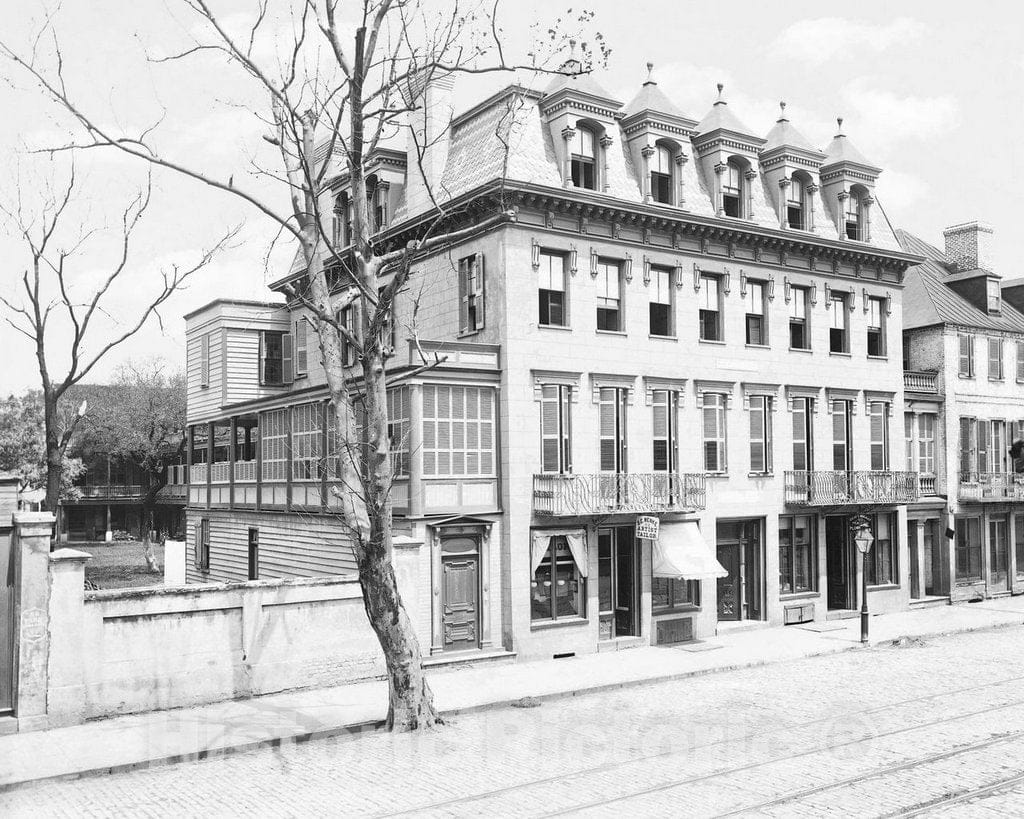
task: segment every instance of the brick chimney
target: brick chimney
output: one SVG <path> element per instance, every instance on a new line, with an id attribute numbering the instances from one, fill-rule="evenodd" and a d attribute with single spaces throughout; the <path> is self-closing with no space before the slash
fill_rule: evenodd
<path id="1" fill-rule="evenodd" d="M 450 143 L 450 126 L 453 116 L 453 100 L 454 78 L 451 74 L 438 74 L 425 81 L 421 78 L 413 79 L 406 95 L 417 105 L 409 115 L 409 130 L 407 144 L 407 173 L 405 193 L 407 215 L 411 217 L 429 210 L 432 206 L 431 193 L 436 200 L 447 198 L 440 184 L 448 156 Z M 417 153 L 422 153 L 422 159 L 418 159 Z"/>
<path id="2" fill-rule="evenodd" d="M 994 273 L 993 229 L 989 224 L 973 221 L 949 227 L 944 230 L 945 254 L 948 262 L 955 266 L 954 272 L 963 272 L 978 269 Z"/>

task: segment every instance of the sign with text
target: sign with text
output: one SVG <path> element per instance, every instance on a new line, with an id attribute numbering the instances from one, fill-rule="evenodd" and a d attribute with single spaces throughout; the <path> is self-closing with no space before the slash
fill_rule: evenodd
<path id="1" fill-rule="evenodd" d="M 649 540 L 657 540 L 659 533 L 659 526 L 660 522 L 657 517 L 649 516 L 638 516 L 636 520 L 636 537 Z"/>

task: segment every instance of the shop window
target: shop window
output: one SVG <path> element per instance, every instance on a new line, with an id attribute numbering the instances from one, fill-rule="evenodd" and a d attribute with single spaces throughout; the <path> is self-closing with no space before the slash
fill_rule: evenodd
<path id="1" fill-rule="evenodd" d="M 539 312 L 538 322 L 542 326 L 568 326 L 566 292 L 565 259 L 563 255 L 542 251 L 539 255 L 539 275 L 538 290 Z"/>
<path id="2" fill-rule="evenodd" d="M 700 606 L 700 585 L 699 581 L 653 577 L 652 582 L 652 609 L 654 613 L 658 614 L 680 609 L 692 609 Z"/>
<path id="3" fill-rule="evenodd" d="M 815 542 L 816 520 L 813 516 L 780 516 L 779 542 L 780 594 L 790 594 L 815 591 L 817 587 L 816 556 Z"/>
<path id="4" fill-rule="evenodd" d="M 895 534 L 896 530 L 896 515 L 887 513 L 871 516 L 871 527 L 874 538 L 871 549 L 865 558 L 865 569 L 868 585 L 897 585 L 896 559 L 897 547 Z"/>
<path id="5" fill-rule="evenodd" d="M 585 576 L 581 573 L 565 536 L 551 536 L 546 551 L 534 571 L 531 586 L 531 620 L 544 621 L 568 618 L 577 619 L 585 616 L 586 585 Z"/>
<path id="6" fill-rule="evenodd" d="M 982 559 L 981 520 L 978 516 L 969 518 L 957 518 L 956 523 L 956 574 L 957 580 L 982 580 Z"/>

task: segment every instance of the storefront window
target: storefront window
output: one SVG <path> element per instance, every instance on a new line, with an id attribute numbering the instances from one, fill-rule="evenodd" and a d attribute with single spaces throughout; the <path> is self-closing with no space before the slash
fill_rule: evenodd
<path id="1" fill-rule="evenodd" d="M 691 608 L 699 606 L 699 581 L 694 581 L 679 579 L 660 578 L 654 577 L 652 584 L 652 607 L 655 612 L 664 611 L 680 608 Z"/>
<path id="2" fill-rule="evenodd" d="M 880 514 L 872 517 L 872 530 L 874 541 L 865 561 L 865 569 L 868 585 L 891 585 L 896 583 L 895 560 L 895 545 L 893 535 L 895 528 L 892 514 Z"/>
<path id="3" fill-rule="evenodd" d="M 811 516 L 780 517 L 779 542 L 780 594 L 788 594 L 814 591 L 817 586 L 814 566 L 815 560 L 814 539 L 815 519 Z"/>
<path id="4" fill-rule="evenodd" d="M 981 564 L 982 552 L 980 518 L 958 518 L 955 525 L 956 539 L 956 576 L 958 580 L 970 579 L 975 580 L 981 580 Z"/>
<path id="5" fill-rule="evenodd" d="M 581 575 L 564 536 L 552 536 L 547 551 L 534 573 L 531 589 L 531 619 L 535 621 L 565 618 L 577 618 L 585 615 L 585 579 Z"/>

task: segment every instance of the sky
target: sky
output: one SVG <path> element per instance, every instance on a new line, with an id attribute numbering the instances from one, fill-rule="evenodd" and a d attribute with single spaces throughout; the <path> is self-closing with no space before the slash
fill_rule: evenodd
<path id="1" fill-rule="evenodd" d="M 994 225 L 997 271 L 1008 279 L 1021 275 L 1016 261 L 1024 251 L 1024 234 L 1014 227 L 1024 207 L 1020 135 L 1024 130 L 1024 58 L 1018 45 L 1024 26 L 1024 6 L 1007 0 L 880 2 L 823 6 L 820 2 L 732 0 L 728 5 L 658 0 L 638 4 L 593 0 L 594 24 L 612 49 L 609 65 L 594 78 L 625 104 L 639 89 L 651 61 L 660 87 L 687 115 L 699 120 L 711 108 L 719 82 L 732 111 L 757 134 L 767 134 L 785 100 L 788 119 L 816 145 L 824 148 L 836 131 L 836 116 L 844 117 L 844 132 L 867 158 L 883 169 L 876 194 L 890 221 L 941 247 L 945 226 L 977 219 Z M 149 59 L 171 53 L 201 29 L 180 0 L 66 0 L 54 20 L 65 51 L 65 77 L 73 95 L 95 118 L 126 133 L 159 123 L 152 133 L 162 155 L 215 174 L 286 208 L 285 191 L 254 171 L 253 162 L 270 162 L 261 122 L 251 113 L 265 104 L 252 85 L 222 61 L 206 56 L 183 63 L 156 63 Z M 216 298 L 274 299 L 264 283 L 288 265 L 294 249 L 276 238 L 274 224 L 237 198 L 165 171 L 152 174 L 152 202 L 135 235 L 122 283 L 112 289 L 109 310 L 97 316 L 94 350 L 127 322 L 170 267 L 194 264 L 203 251 L 234 228 L 239 230 L 230 247 L 167 304 L 162 316 L 90 374 L 88 381 L 105 381 L 124 359 L 157 356 L 184 366 L 184 314 Z M 40 154 L 36 149 L 65 144 L 75 128 L 15 67 L 0 62 L 0 201 L 11 207 L 20 194 L 24 214 L 36 213 L 48 180 L 66 178 L 69 156 Z M 75 246 L 83 226 L 97 229 L 69 265 L 74 301 L 86 298 L 119 254 L 117 229 L 123 208 L 147 181 L 147 166 L 107 150 L 79 153 L 72 228 L 59 238 L 61 247 Z M 3 322 L 0 326 L 0 395 L 38 386 L 38 370 L 29 341 Z M 512 50 L 528 50 L 531 22 L 549 20 L 562 9 L 550 0 L 522 0 L 502 6 L 498 16 Z M 0 215 L 0 293 L 16 294 L 29 259 L 11 221 Z M 0 0 L 0 8 L 10 3 L 0 40 L 27 53 L 41 18 L 26 5 Z M 456 110 L 470 107 L 505 78 L 459 80 Z M 222 0 L 213 4 L 236 26 L 256 8 L 251 0 Z M 69 330 L 55 314 L 50 359 L 59 372 Z M 258 44 L 261 59 L 274 60 L 274 42 Z"/>

